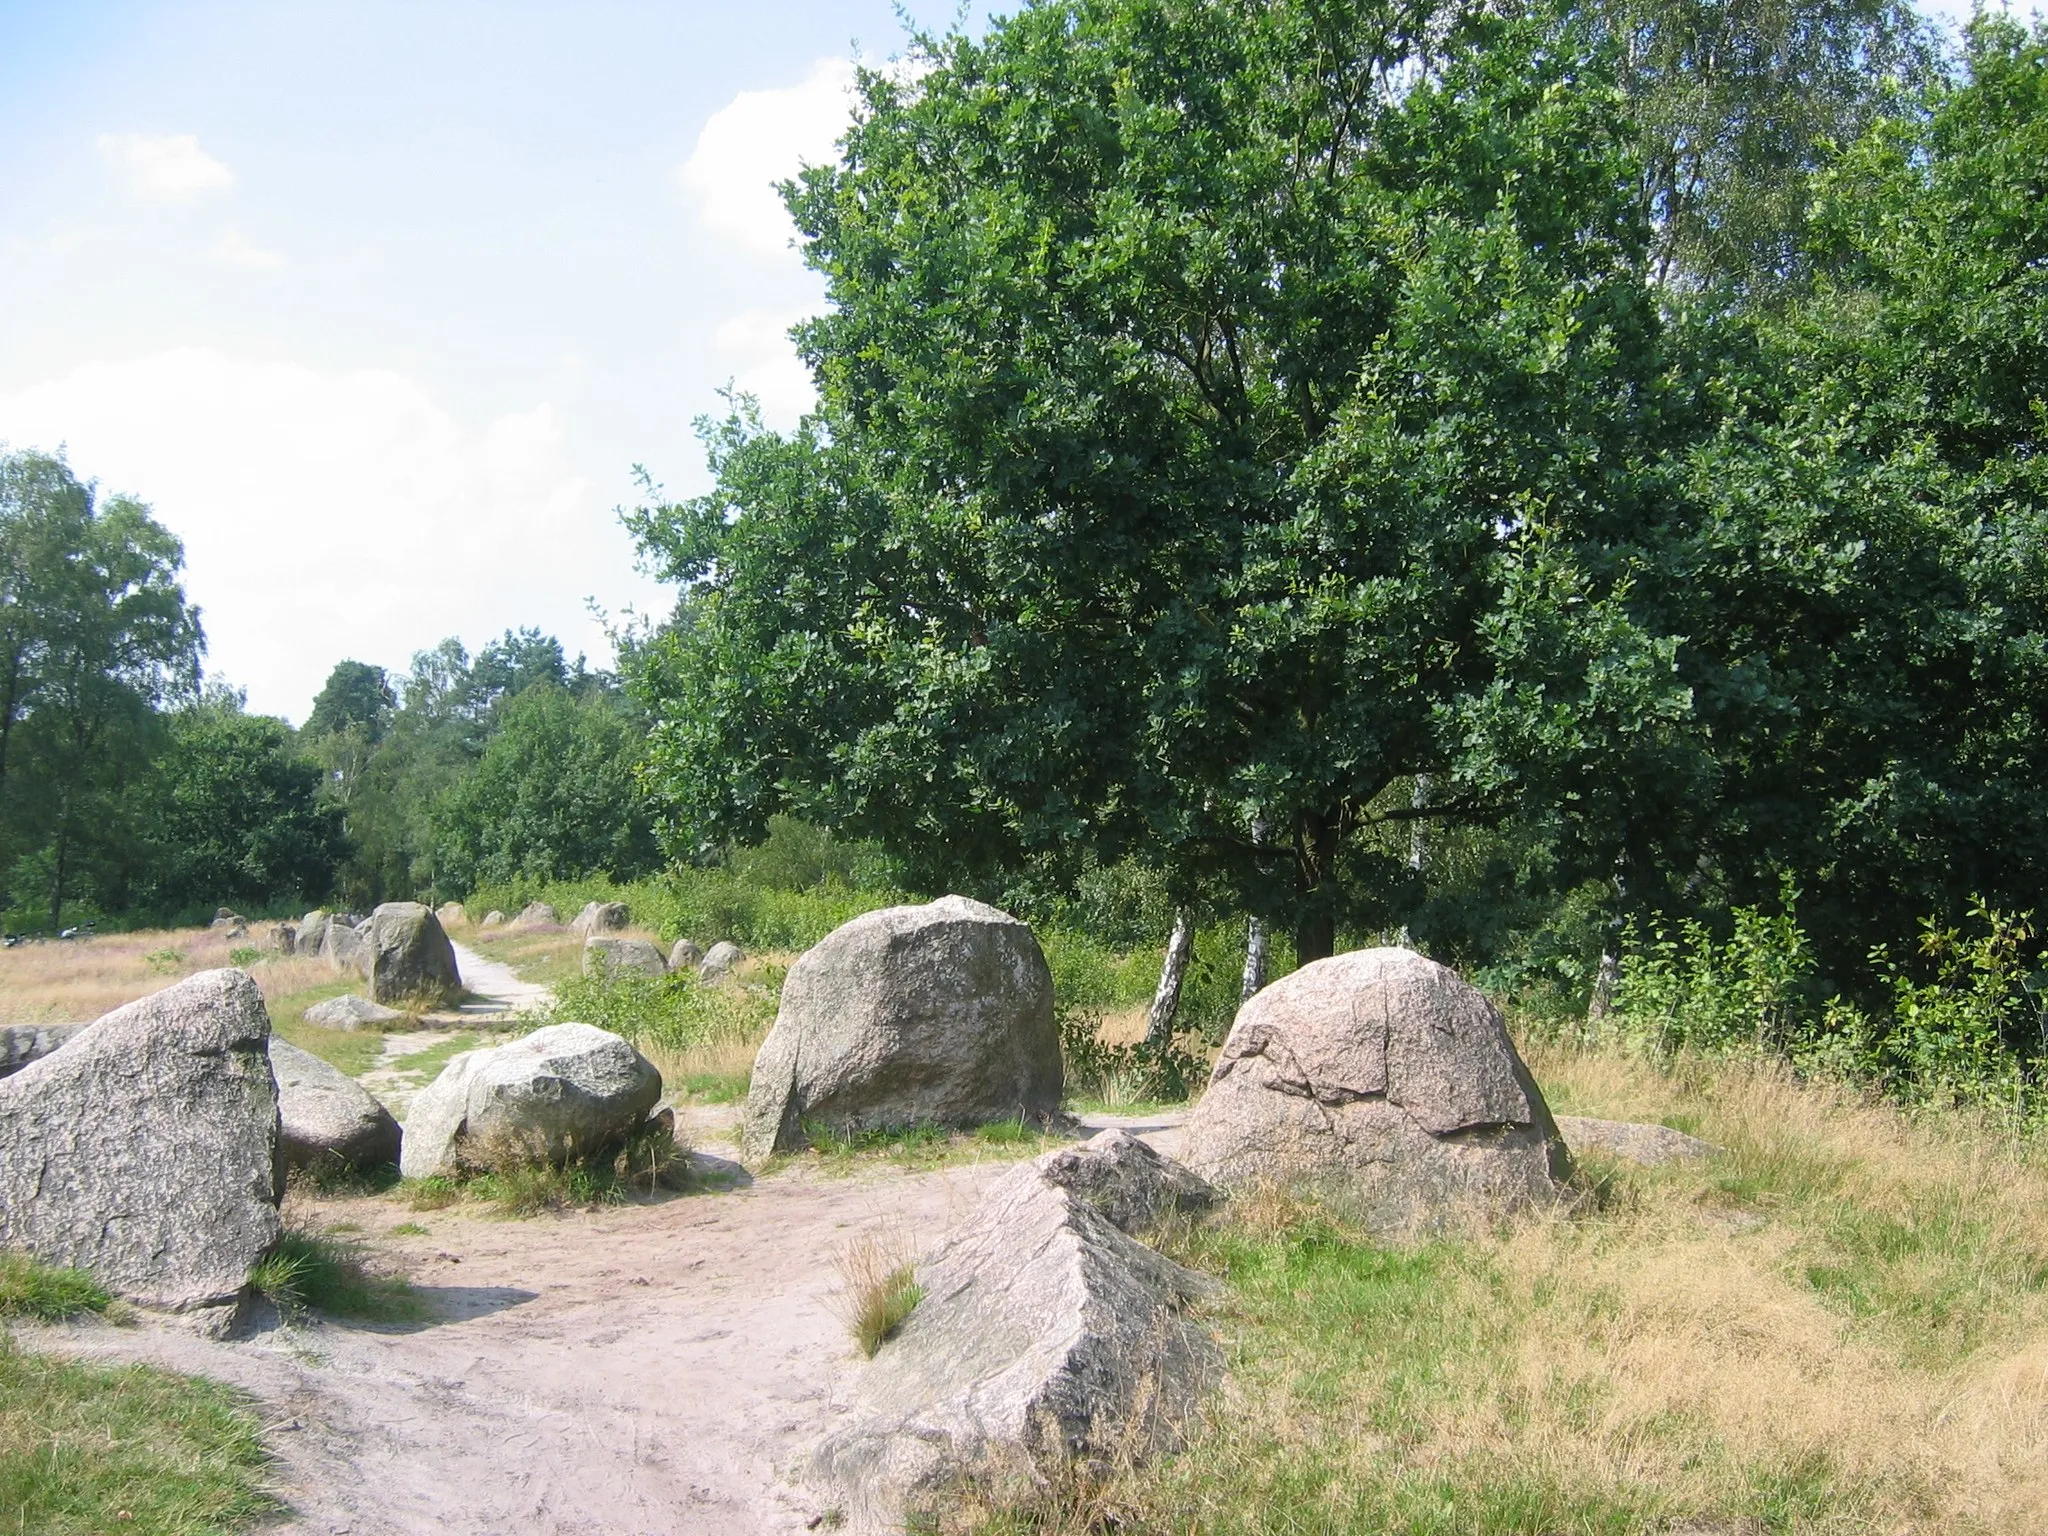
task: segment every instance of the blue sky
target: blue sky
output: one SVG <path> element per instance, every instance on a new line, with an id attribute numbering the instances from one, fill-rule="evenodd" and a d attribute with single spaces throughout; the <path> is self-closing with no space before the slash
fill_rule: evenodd
<path id="1" fill-rule="evenodd" d="M 508 627 L 537 624 L 602 660 L 604 634 L 585 609 L 660 611 L 665 594 L 638 574 L 612 508 L 633 498 L 629 466 L 641 461 L 676 494 L 704 485 L 692 424 L 729 379 L 759 394 L 772 421 L 794 421 L 809 392 L 782 333 L 822 292 L 796 259 L 770 181 L 826 156 L 846 113 L 851 57 L 881 63 L 903 47 L 903 30 L 887 0 L 533 4 L 507 0 L 225 0 L 216 4 L 0 0 L 0 443 L 67 450 L 77 472 L 147 500 L 188 545 L 188 589 L 205 610 L 214 673 L 248 690 L 251 707 L 301 720 L 332 663 L 345 655 L 402 670 L 413 652 L 453 633 L 473 648 Z M 952 4 L 907 0 L 920 25 L 947 24 Z"/>
<path id="2" fill-rule="evenodd" d="M 773 419 L 794 420 L 809 390 L 781 334 L 821 293 L 793 255 L 769 182 L 829 152 L 845 114 L 849 58 L 885 61 L 905 40 L 887 3 L 616 4 L 278 3 L 29 5 L 0 6 L 0 383 L 0 442 L 67 448 L 76 471 L 146 499 L 187 542 L 189 590 L 205 610 L 214 671 L 248 690 L 252 707 L 298 719 L 339 656 L 403 667 L 412 652 L 454 632 L 473 647 L 509 626 L 540 624 L 598 658 L 605 642 L 584 607 L 659 609 L 664 594 L 637 574 L 611 509 L 631 497 L 635 461 L 681 493 L 704 483 L 691 425 L 729 378 L 760 393 Z M 952 6 L 912 3 L 921 22 L 946 24 Z"/>

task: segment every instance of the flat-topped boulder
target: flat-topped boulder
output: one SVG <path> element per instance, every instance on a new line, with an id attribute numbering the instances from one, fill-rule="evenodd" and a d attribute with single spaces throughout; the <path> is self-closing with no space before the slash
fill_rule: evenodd
<path id="1" fill-rule="evenodd" d="M 229 1321 L 243 1295 L 249 1269 L 275 1246 L 281 1236 L 277 1093 L 267 1053 L 271 1027 L 260 992 L 245 971 L 205 971 L 104 1016 L 52 1053 L 0 1082 L 0 1247 L 21 1248 L 47 1263 L 84 1269 L 114 1293 L 148 1307 L 208 1312 L 217 1324 Z"/>
<path id="2" fill-rule="evenodd" d="M 287 1168 L 342 1168 L 364 1172 L 398 1165 L 401 1140 L 400 1126 L 382 1103 L 339 1069 L 273 1034 L 267 1048 L 278 1094 L 280 1153 Z"/>
<path id="3" fill-rule="evenodd" d="M 743 1122 L 744 1149 L 754 1157 L 803 1145 L 803 1121 L 814 1119 L 842 1132 L 908 1125 L 972 1126 L 1001 1120 L 1045 1122 L 1058 1113 L 1063 1081 L 1050 971 L 1029 927 L 1006 913 L 963 897 L 949 896 L 929 904 L 882 909 L 851 920 L 797 959 L 785 979 L 777 1019 L 756 1059 Z"/>
<path id="4" fill-rule="evenodd" d="M 313 1005 L 304 1011 L 302 1018 L 307 1023 L 322 1027 L 343 1030 L 372 1029 L 403 1020 L 407 1016 L 400 1011 L 388 1008 L 355 994 L 345 994 Z"/>
<path id="5" fill-rule="evenodd" d="M 551 926 L 559 925 L 559 917 L 555 907 L 545 902 L 536 901 L 525 906 L 514 920 L 514 926 L 524 927 Z"/>
<path id="6" fill-rule="evenodd" d="M 587 903 L 570 925 L 572 932 L 584 936 L 619 933 L 626 929 L 630 920 L 630 911 L 625 903 L 592 901 Z"/>
<path id="7" fill-rule="evenodd" d="M 845 1417 L 813 1454 L 809 1476 L 845 1498 L 857 1528 L 895 1527 L 959 1479 L 973 1479 L 1003 1500 L 1055 1485 L 1076 1463 L 1093 1472 L 1174 1449 L 1222 1372 L 1222 1356 L 1210 1332 L 1188 1309 L 1215 1284 L 1182 1268 L 1127 1235 L 1041 1160 L 1015 1168 L 991 1187 L 975 1211 L 915 1271 L 925 1294 L 895 1336 L 886 1341 L 854 1381 Z"/>
<path id="8" fill-rule="evenodd" d="M 401 1167 L 405 1177 L 423 1177 L 509 1161 L 565 1162 L 592 1157 L 621 1142 L 639 1128 L 661 1095 L 660 1072 L 625 1039 L 585 1023 L 549 1025 L 506 1045 L 463 1052 L 450 1060 L 437 1079 L 413 1099 L 405 1122 Z"/>
<path id="9" fill-rule="evenodd" d="M 663 976 L 668 968 L 659 949 L 649 940 L 611 936 L 593 935 L 585 940 L 582 961 L 583 973 L 587 976 L 626 975 Z"/>
<path id="10" fill-rule="evenodd" d="M 1432 1227 L 1462 1216 L 1488 1217 L 1553 1200 L 1569 1164 L 1566 1149 L 1543 1098 L 1489 1001 L 1454 972 L 1407 949 L 1378 947 L 1319 960 L 1266 987 L 1241 1008 L 1202 1097 L 1189 1117 L 1181 1153 L 1191 1168 L 1220 1185 L 1312 1185 L 1344 1203 L 1359 1219 L 1386 1231 Z"/>
<path id="11" fill-rule="evenodd" d="M 381 904 L 371 916 L 365 943 L 365 967 L 373 1000 L 382 1003 L 406 1002 L 432 1007 L 455 1003 L 462 997 L 462 985 L 453 947 L 435 914 L 421 903 L 401 902 Z"/>
<path id="12" fill-rule="evenodd" d="M 1676 1161 L 1700 1160 L 1717 1154 L 1724 1149 L 1666 1125 L 1614 1121 L 1576 1116 L 1556 1116 L 1556 1125 L 1571 1152 L 1597 1151 L 1643 1166 L 1657 1166 Z"/>
<path id="13" fill-rule="evenodd" d="M 467 921 L 466 909 L 461 902 L 449 901 L 434 909 L 435 915 L 444 928 L 461 924 Z"/>

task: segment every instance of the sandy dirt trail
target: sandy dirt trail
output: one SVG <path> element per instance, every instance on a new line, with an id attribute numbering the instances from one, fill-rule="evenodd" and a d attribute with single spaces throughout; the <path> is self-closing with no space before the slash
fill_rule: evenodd
<path id="1" fill-rule="evenodd" d="M 748 1536 L 819 1529 L 830 1503 L 789 1474 L 830 1426 L 860 1363 L 834 1310 L 836 1252 L 864 1231 L 879 1230 L 915 1253 L 959 1220 L 1008 1160 L 916 1173 L 882 1167 L 838 1178 L 802 1166 L 756 1181 L 717 1157 L 699 1154 L 708 1168 L 739 1180 L 731 1189 L 525 1221 L 501 1221 L 454 1211 L 415 1213 L 390 1196 L 324 1201 L 301 1209 L 319 1224 L 354 1223 L 371 1247 L 407 1268 L 433 1313 L 427 1323 L 391 1328 L 312 1321 L 276 1326 L 239 1342 L 211 1343 L 166 1327 L 85 1326 L 23 1330 L 29 1347 L 155 1363 L 233 1383 L 259 1400 L 287 1514 L 268 1528 L 308 1536 L 555 1536 Z M 1164 1117 L 1121 1122 L 1172 1152 L 1180 1116 Z M 393 1233 L 407 1222 L 427 1227 L 424 1236 Z"/>

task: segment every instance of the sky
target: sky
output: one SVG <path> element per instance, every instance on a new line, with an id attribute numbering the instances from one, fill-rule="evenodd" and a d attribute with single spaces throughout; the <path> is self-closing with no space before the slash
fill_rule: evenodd
<path id="1" fill-rule="evenodd" d="M 614 509 L 637 501 L 636 463 L 677 497 L 708 483 L 693 427 L 729 381 L 757 395 L 771 424 L 792 425 L 811 396 L 786 328 L 822 303 L 822 283 L 802 268 L 772 182 L 832 156 L 855 59 L 878 65 L 903 51 L 904 28 L 889 0 L 227 0 L 203 4 L 0 0 L 0 445 L 65 451 L 75 473 L 148 502 L 187 547 L 187 591 L 204 612 L 211 675 L 246 690 L 250 708 L 301 722 L 333 664 L 346 656 L 403 672 L 413 653 L 455 634 L 473 651 L 508 628 L 537 626 L 603 665 L 607 623 L 666 612 L 671 595 L 640 572 Z M 919 26 L 950 24 L 952 0 L 904 0 Z"/>
<path id="2" fill-rule="evenodd" d="M 637 501 L 636 463 L 678 496 L 708 483 L 693 426 L 730 380 L 758 396 L 771 423 L 792 424 L 811 397 L 785 330 L 822 303 L 822 282 L 803 269 L 772 182 L 833 154 L 856 58 L 875 65 L 903 52 L 905 32 L 888 0 L 669 0 L 665 3 L 228 0 L 214 4 L 0 3 L 0 444 L 64 451 L 79 476 L 145 500 L 186 545 L 188 593 L 203 611 L 211 674 L 247 691 L 249 708 L 302 721 L 330 668 L 345 656 L 404 671 L 413 653 L 452 633 L 473 650 L 508 628 L 538 625 L 599 665 L 609 658 L 604 619 L 666 612 L 670 594 L 640 573 L 614 508 Z M 948 25 L 954 5 L 910 0 L 919 25 Z"/>

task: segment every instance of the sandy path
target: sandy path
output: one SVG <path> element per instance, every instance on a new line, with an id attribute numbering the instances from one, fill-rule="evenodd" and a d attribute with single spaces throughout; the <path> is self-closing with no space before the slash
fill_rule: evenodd
<path id="1" fill-rule="evenodd" d="M 276 1329 L 240 1343 L 209 1343 L 166 1328 L 97 1326 L 24 1330 L 23 1343 L 67 1352 L 140 1359 L 234 1383 L 260 1399 L 289 1517 L 272 1528 L 312 1536 L 384 1536 L 389 1533 L 729 1536 L 810 1530 L 826 1509 L 785 1474 L 826 1429 L 856 1358 L 831 1306 L 834 1252 L 864 1228 L 890 1228 L 918 1246 L 958 1218 L 1006 1163 L 836 1179 L 794 1171 L 729 1191 L 518 1223 L 408 1210 L 388 1198 L 322 1202 L 321 1218 L 359 1222 L 377 1249 L 402 1255 L 436 1315 L 430 1324 L 392 1330 L 318 1322 Z M 428 1227 L 426 1236 L 391 1236 L 390 1228 L 411 1220 Z"/>
<path id="2" fill-rule="evenodd" d="M 208 1342 L 162 1326 L 17 1329 L 29 1347 L 152 1362 L 236 1384 L 259 1399 L 287 1515 L 270 1528 L 297 1536 L 760 1536 L 819 1528 L 828 1507 L 789 1475 L 829 1427 L 859 1362 L 833 1309 L 835 1255 L 852 1237 L 875 1230 L 910 1253 L 929 1247 L 1011 1163 L 1002 1159 L 918 1174 L 880 1166 L 846 1178 L 801 1166 L 755 1182 L 717 1155 L 734 1149 L 718 1142 L 699 1159 L 738 1180 L 730 1190 L 526 1221 L 500 1221 L 454 1211 L 414 1213 L 392 1197 L 323 1200 L 299 1209 L 317 1225 L 354 1223 L 374 1252 L 389 1255 L 409 1273 L 432 1311 L 430 1321 L 397 1329 L 314 1321 L 273 1328 L 241 1342 Z M 1119 1123 L 1171 1154 L 1185 1114 L 1083 1117 L 1084 1132 Z M 732 1107 L 701 1107 L 699 1138 L 731 1127 Z"/>
<path id="3" fill-rule="evenodd" d="M 553 1000 L 548 987 L 520 979 L 508 964 L 488 957 L 464 945 L 451 941 L 462 983 L 471 996 L 457 1008 L 429 1015 L 430 1020 L 488 1024 L 495 1020 L 509 1020 L 511 1015 L 542 1009 Z"/>

